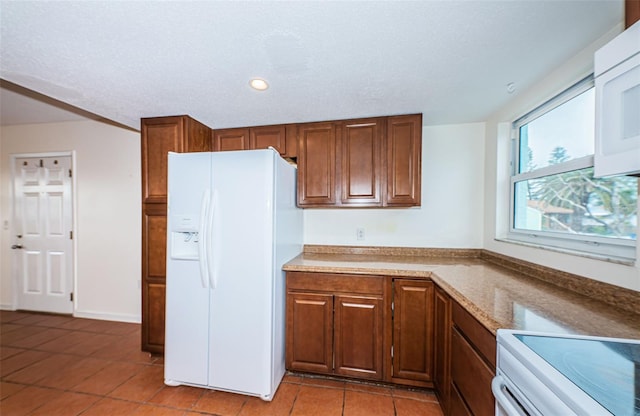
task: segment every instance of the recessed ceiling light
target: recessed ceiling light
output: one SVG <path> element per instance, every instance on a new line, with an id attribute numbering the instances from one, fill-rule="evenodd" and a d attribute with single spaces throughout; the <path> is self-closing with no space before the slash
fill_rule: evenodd
<path id="1" fill-rule="evenodd" d="M 251 79 L 249 83 L 251 87 L 257 90 L 262 91 L 266 90 L 269 86 L 267 82 L 265 80 L 258 78 L 253 78 L 255 79 Z"/>

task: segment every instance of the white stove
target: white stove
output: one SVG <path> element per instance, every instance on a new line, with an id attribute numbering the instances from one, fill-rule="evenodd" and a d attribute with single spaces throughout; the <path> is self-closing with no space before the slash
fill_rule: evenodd
<path id="1" fill-rule="evenodd" d="M 496 401 L 496 415 L 590 415 L 640 416 L 640 340 L 540 333 L 499 329 L 497 333 L 497 374 L 492 383 L 492 388 Z"/>

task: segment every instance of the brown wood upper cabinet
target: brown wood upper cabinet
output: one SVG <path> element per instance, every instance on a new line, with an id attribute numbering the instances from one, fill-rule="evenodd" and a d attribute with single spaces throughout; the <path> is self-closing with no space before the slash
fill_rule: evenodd
<path id="1" fill-rule="evenodd" d="M 421 202 L 421 153 L 422 131 L 422 115 L 414 115 L 390 117 L 387 120 L 386 173 L 386 183 L 385 206 L 419 206 Z"/>
<path id="2" fill-rule="evenodd" d="M 640 0 L 625 0 L 625 28 L 629 28 L 631 26 L 636 22 L 640 20 Z"/>
<path id="3" fill-rule="evenodd" d="M 421 161 L 421 135 L 422 117 L 420 113 L 416 115 L 385 117 L 304 124 L 298 126 L 298 205 L 305 208 L 314 207 L 395 207 L 420 205 Z"/>
<path id="4" fill-rule="evenodd" d="M 166 203 L 167 197 L 167 155 L 168 151 L 182 152 L 205 151 L 209 150 L 209 141 L 210 129 L 203 124 L 187 116 L 174 116 L 170 117 L 146 118 L 141 119 L 141 135 L 142 177 L 142 203 Z"/>
<path id="5" fill-rule="evenodd" d="M 256 127 L 224 129 L 214 130 L 212 134 L 212 142 L 211 146 L 214 151 L 242 150 L 274 148 L 279 152 L 282 157 L 296 157 L 297 137 L 297 125 L 270 125 Z"/>
<path id="6" fill-rule="evenodd" d="M 298 205 L 303 207 L 318 206 L 332 206 L 336 204 L 336 136 L 337 124 L 330 122 L 325 123 L 314 123 L 299 125 L 298 130 L 298 178 L 297 185 Z"/>
<path id="7" fill-rule="evenodd" d="M 286 125 L 276 125 L 272 126 L 256 127 L 250 129 L 250 149 L 265 149 L 271 147 L 275 148 L 282 155 L 286 154 Z"/>
<path id="8" fill-rule="evenodd" d="M 250 133 L 248 128 L 235 128 L 231 129 L 213 130 L 212 151 L 218 151 L 243 150 L 249 150 Z"/>
<path id="9" fill-rule="evenodd" d="M 381 183 L 383 178 L 382 169 L 381 149 L 384 137 L 384 119 L 379 118 L 340 123 L 341 151 L 341 205 L 366 206 L 380 206 L 382 202 L 381 189 Z"/>
<path id="10" fill-rule="evenodd" d="M 142 350 L 154 353 L 162 353 L 164 348 L 165 312 L 165 278 L 167 191 L 167 152 L 186 152 L 209 151 L 210 128 L 187 116 L 173 116 L 171 117 L 145 118 L 141 120 L 142 201 L 142 275 L 141 279 L 142 307 L 141 346 Z"/>

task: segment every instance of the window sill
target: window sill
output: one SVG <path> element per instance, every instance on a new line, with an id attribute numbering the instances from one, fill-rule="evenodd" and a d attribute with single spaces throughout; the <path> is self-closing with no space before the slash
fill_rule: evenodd
<path id="1" fill-rule="evenodd" d="M 495 241 L 538 249 L 575 256 L 617 264 L 628 266 L 634 266 L 636 260 L 631 258 L 619 257 L 608 255 L 599 255 L 597 254 L 557 247 L 535 244 L 517 240 L 506 238 L 494 238 Z"/>

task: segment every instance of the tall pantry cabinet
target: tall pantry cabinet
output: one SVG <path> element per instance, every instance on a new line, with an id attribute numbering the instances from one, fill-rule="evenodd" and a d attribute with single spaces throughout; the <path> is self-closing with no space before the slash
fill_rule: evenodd
<path id="1" fill-rule="evenodd" d="M 172 116 L 141 119 L 142 199 L 142 324 L 141 328 L 142 350 L 154 353 L 162 353 L 164 349 L 165 311 L 165 284 L 167 189 L 167 152 L 189 152 L 210 151 L 211 128 L 187 116 Z"/>

